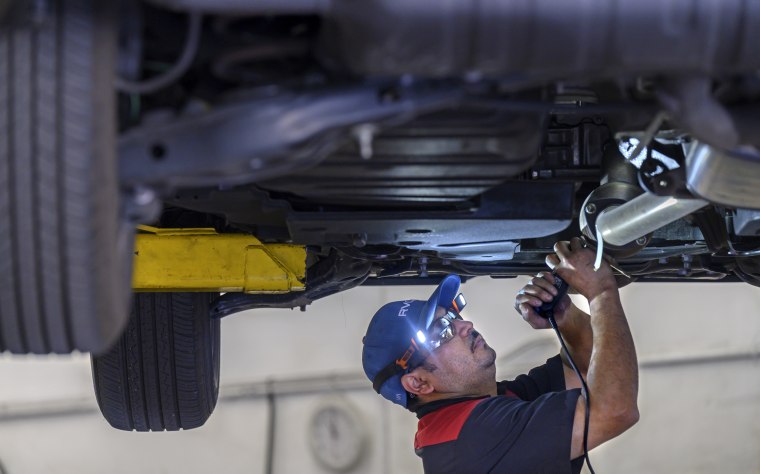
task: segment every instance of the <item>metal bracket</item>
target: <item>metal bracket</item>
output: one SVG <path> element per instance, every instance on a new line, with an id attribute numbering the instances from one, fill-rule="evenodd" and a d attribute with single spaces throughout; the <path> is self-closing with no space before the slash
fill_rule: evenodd
<path id="1" fill-rule="evenodd" d="M 306 250 L 304 246 L 284 244 L 264 244 L 255 237 L 245 234 L 221 234 L 210 228 L 196 228 L 164 229 L 146 226 L 138 226 L 134 255 L 133 290 L 137 292 L 157 291 L 161 292 L 192 291 L 263 293 L 285 293 L 305 290 L 306 262 Z"/>

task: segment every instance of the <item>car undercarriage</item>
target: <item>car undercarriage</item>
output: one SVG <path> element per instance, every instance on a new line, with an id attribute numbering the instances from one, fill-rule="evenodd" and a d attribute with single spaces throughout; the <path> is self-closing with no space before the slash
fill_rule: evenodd
<path id="1" fill-rule="evenodd" d="M 463 0 L 122 0 L 0 1 L 0 130 L 7 137 L 0 166 L 0 350 L 16 353 L 92 352 L 97 398 L 110 424 L 128 430 L 180 429 L 203 425 L 217 401 L 219 361 L 219 318 L 250 308 L 303 307 L 320 298 L 361 285 L 437 283 L 445 274 L 505 278 L 541 272 L 555 242 L 580 236 L 616 269 L 618 283 L 678 281 L 720 282 L 741 281 L 760 287 L 760 4 L 751 0 L 607 2 Z M 231 291 L 229 285 L 136 292 L 129 305 L 135 226 L 160 230 L 195 229 L 207 235 L 250 237 L 262 245 L 289 245 L 305 251 L 304 276 L 297 291 Z M 141 403 L 174 417 L 154 394 L 168 392 L 193 422 L 159 421 Z M 197 370 L 195 374 L 153 373 L 172 357 Z M 191 387 L 190 395 L 171 392 L 179 386 Z M 189 401 L 193 393 L 205 394 L 200 403 Z M 147 393 L 138 401 L 130 388 Z"/>
<path id="2" fill-rule="evenodd" d="M 565 6 L 569 21 L 557 26 L 542 8 L 557 2 L 540 2 L 524 11 L 496 2 L 407 7 L 403 2 L 368 2 L 359 10 L 349 2 L 286 2 L 236 11 L 232 2 L 156 2 L 144 10 L 142 57 L 130 57 L 133 80 L 147 80 L 149 66 L 180 56 L 182 31 L 192 38 L 193 19 L 157 7 L 209 8 L 211 16 L 197 25 L 200 46 L 184 77 L 134 106 L 134 95 L 122 88 L 121 177 L 127 187 L 151 190 L 164 204 L 162 225 L 177 225 L 172 219 L 193 219 L 224 232 L 247 232 L 265 241 L 306 244 L 315 263 L 326 259 L 348 265 L 354 284 L 386 283 L 409 277 L 418 281 L 448 273 L 504 277 L 538 272 L 554 242 L 582 232 L 594 244 L 596 217 L 646 192 L 692 202 L 692 211 L 664 219 L 651 207 L 643 210 L 655 224 L 636 228 L 632 241 L 605 245 L 626 280 L 741 280 L 757 284 L 753 263 L 760 206 L 756 149 L 760 82 L 748 19 L 739 17 L 744 1 L 721 7 L 719 20 L 705 3 L 685 17 L 686 10 L 666 12 L 659 4 L 620 7 L 652 15 L 645 31 L 638 31 L 624 11 L 604 11 L 602 4 Z M 393 17 L 399 26 L 387 32 L 382 26 Z M 598 15 L 592 32 L 582 29 Z M 526 18 L 534 19 L 533 29 L 525 29 Z M 253 16 L 227 16 L 230 11 Z"/>

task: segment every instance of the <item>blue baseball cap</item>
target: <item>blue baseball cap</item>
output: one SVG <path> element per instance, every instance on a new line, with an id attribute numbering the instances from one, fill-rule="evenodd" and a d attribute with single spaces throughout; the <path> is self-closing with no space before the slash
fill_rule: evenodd
<path id="1" fill-rule="evenodd" d="M 363 343 L 362 363 L 366 375 L 373 384 L 376 391 L 385 398 L 404 407 L 408 405 L 408 395 L 401 383 L 401 377 L 406 370 L 393 363 L 403 356 L 419 331 L 426 331 L 434 320 L 436 310 L 439 305 L 449 310 L 458 293 L 461 282 L 459 275 L 448 275 L 441 282 L 427 301 L 414 300 L 398 301 L 386 304 L 377 311 L 370 322 Z"/>

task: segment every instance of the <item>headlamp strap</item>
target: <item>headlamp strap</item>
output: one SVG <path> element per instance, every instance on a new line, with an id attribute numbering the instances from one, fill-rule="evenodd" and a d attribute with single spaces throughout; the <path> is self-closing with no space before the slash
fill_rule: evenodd
<path id="1" fill-rule="evenodd" d="M 380 371 L 375 377 L 373 381 L 373 389 L 379 394 L 382 386 L 387 380 L 396 375 L 400 373 L 404 372 L 404 369 L 397 365 L 395 361 L 389 364 Z"/>
<path id="2" fill-rule="evenodd" d="M 414 339 L 411 339 L 411 344 L 401 358 L 390 363 L 379 372 L 375 377 L 373 381 L 373 389 L 379 394 L 382 386 L 388 379 L 396 375 L 405 371 L 409 368 L 409 362 L 417 351 L 419 350 L 419 347 Z"/>

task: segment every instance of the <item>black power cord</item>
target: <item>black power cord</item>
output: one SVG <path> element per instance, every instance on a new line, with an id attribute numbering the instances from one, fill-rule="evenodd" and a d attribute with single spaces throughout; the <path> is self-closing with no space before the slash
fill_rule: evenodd
<path id="1" fill-rule="evenodd" d="M 559 339 L 562 348 L 565 352 L 572 368 L 581 382 L 583 394 L 585 401 L 584 427 L 583 442 L 584 458 L 591 474 L 596 474 L 590 462 L 588 451 L 588 435 L 590 412 L 590 401 L 589 390 L 586 382 L 576 365 L 569 351 L 559 330 L 553 313 L 553 309 L 551 309 L 546 312 L 546 317 L 555 331 Z"/>
<path id="2" fill-rule="evenodd" d="M 586 382 L 574 361 L 558 328 L 554 315 L 554 308 L 559 301 L 563 298 L 569 289 L 569 285 L 555 273 L 553 273 L 554 285 L 557 291 L 557 295 L 549 303 L 544 303 L 539 307 L 535 309 L 539 315 L 549 320 L 550 324 L 555 331 L 559 339 L 562 348 L 567 356 L 571 366 L 581 382 L 582 388 L 582 393 L 585 399 L 585 407 L 583 445 L 584 455 L 585 461 L 591 473 L 595 474 L 588 453 L 588 435 L 590 412 L 590 393 Z"/>

